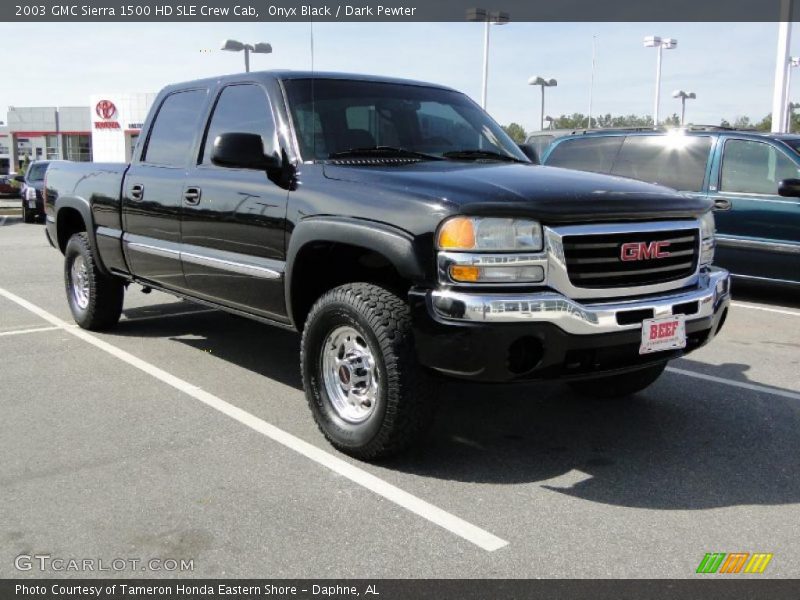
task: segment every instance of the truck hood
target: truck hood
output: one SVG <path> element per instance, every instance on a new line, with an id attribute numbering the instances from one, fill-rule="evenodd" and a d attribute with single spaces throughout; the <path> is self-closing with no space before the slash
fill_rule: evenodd
<path id="1" fill-rule="evenodd" d="M 452 161 L 432 161 L 400 166 L 346 166 L 327 163 L 324 168 L 325 177 L 408 194 L 433 198 L 449 206 L 457 213 L 502 216 L 524 215 L 548 222 L 625 219 L 658 219 L 695 216 L 710 210 L 712 202 L 708 199 L 682 194 L 672 189 L 630 179 L 551 167 L 513 163 L 468 163 Z"/>

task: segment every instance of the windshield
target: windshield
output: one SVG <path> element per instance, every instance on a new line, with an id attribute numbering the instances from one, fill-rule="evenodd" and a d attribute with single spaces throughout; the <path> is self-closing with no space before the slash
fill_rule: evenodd
<path id="1" fill-rule="evenodd" d="M 27 180 L 34 182 L 39 181 L 43 181 L 48 164 L 49 163 L 39 163 L 31 165 L 27 175 Z"/>
<path id="2" fill-rule="evenodd" d="M 511 160 L 528 161 L 514 143 L 488 115 L 466 96 L 458 92 L 423 86 L 377 82 L 330 79 L 291 79 L 284 82 L 303 160 L 326 160 L 350 151 L 380 148 L 399 154 L 403 152 L 440 158 L 444 157 L 456 160 Z"/>

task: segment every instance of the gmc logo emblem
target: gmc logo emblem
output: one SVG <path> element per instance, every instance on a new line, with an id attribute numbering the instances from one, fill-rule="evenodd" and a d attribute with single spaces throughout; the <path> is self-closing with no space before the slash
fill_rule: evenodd
<path id="1" fill-rule="evenodd" d="M 670 246 L 670 242 L 662 241 L 648 243 L 644 242 L 633 242 L 622 244 L 620 250 L 620 257 L 622 261 L 635 261 L 651 259 L 660 259 L 670 257 L 670 252 L 665 249 Z"/>

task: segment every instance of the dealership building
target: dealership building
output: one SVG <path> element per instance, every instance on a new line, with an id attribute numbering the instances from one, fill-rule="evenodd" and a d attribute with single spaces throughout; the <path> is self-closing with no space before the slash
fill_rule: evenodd
<path id="1" fill-rule="evenodd" d="M 112 94 L 99 94 L 91 96 L 89 106 L 71 107 L 9 107 L 6 125 L 0 128 L 0 174 L 17 171 L 25 160 L 58 160 L 109 162 L 129 162 L 148 110 L 155 97 L 153 93 L 116 93 Z"/>

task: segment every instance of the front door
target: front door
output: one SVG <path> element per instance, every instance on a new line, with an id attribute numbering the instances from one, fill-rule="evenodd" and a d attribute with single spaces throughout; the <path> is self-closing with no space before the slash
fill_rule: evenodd
<path id="1" fill-rule="evenodd" d="M 271 180 L 264 170 L 222 167 L 211 164 L 213 141 L 222 133 L 254 133 L 260 135 L 266 152 L 271 154 L 277 147 L 275 122 L 267 94 L 261 86 L 255 83 L 226 85 L 218 95 L 197 162 L 189 171 L 183 190 L 182 260 L 187 286 L 193 295 L 272 318 L 282 319 L 286 315 L 283 282 L 285 259 L 284 235 L 288 191 Z"/>
<path id="2" fill-rule="evenodd" d="M 760 278 L 794 280 L 800 280 L 800 275 L 797 271 L 798 252 L 800 252 L 800 200 L 778 196 L 778 185 L 781 180 L 800 177 L 800 169 L 784 150 L 769 142 L 731 137 L 723 143 L 717 190 L 712 190 L 711 195 L 715 203 L 718 246 L 716 262 L 736 274 Z"/>

